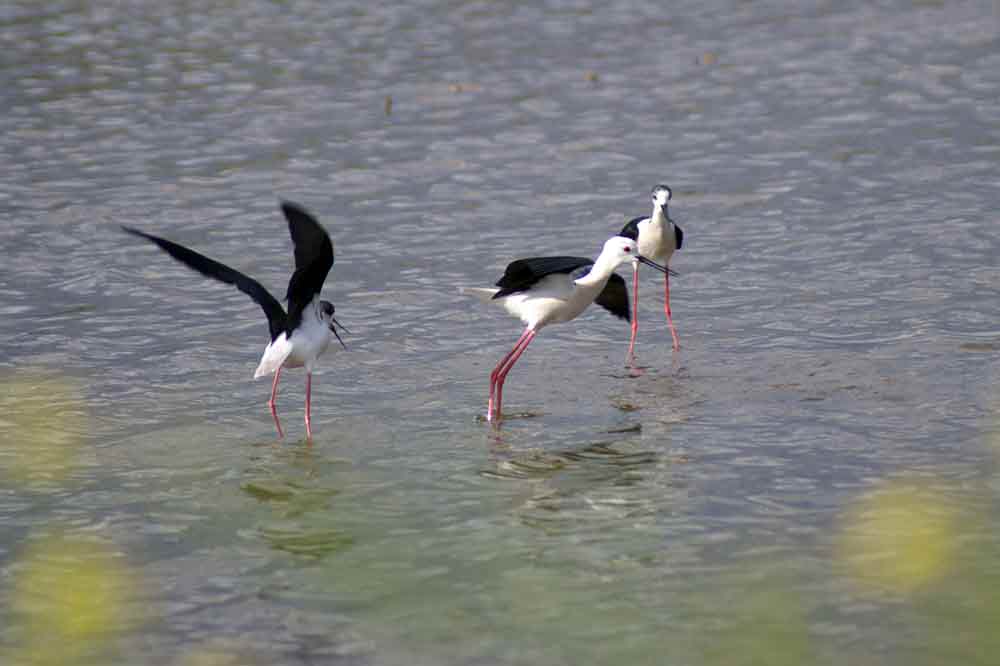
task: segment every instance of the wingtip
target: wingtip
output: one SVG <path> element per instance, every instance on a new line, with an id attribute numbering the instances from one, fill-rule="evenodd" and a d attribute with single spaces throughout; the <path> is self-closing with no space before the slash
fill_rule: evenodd
<path id="1" fill-rule="evenodd" d="M 280 199 L 280 208 L 290 226 L 304 222 L 318 227 L 326 233 L 322 226 L 319 222 L 317 217 L 301 204 L 287 199 Z"/>
<path id="2" fill-rule="evenodd" d="M 122 231 L 129 234 L 137 237 L 155 242 L 157 242 L 157 238 L 154 236 L 138 229 L 125 225 L 119 225 Z"/>
<path id="3" fill-rule="evenodd" d="M 313 217 L 311 213 L 302 205 L 296 202 L 286 199 L 279 199 L 279 205 L 282 211 L 287 217 L 296 214 L 307 215 L 305 216 Z"/>

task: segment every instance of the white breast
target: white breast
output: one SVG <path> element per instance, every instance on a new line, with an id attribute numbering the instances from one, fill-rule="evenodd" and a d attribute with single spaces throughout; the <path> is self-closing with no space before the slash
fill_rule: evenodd
<path id="1" fill-rule="evenodd" d="M 672 225 L 668 222 L 657 222 L 647 219 L 638 224 L 639 235 L 638 244 L 640 254 L 645 257 L 664 264 L 668 263 L 671 256 L 676 249 L 676 240 Z"/>
<path id="2" fill-rule="evenodd" d="M 294 331 L 291 337 L 292 351 L 284 363 L 285 367 L 296 367 L 305 366 L 307 371 L 311 371 L 313 364 L 318 357 L 325 352 L 330 343 L 330 333 L 328 325 L 323 322 L 311 312 L 303 317 L 303 321 L 299 328 Z"/>
<path id="3" fill-rule="evenodd" d="M 302 322 L 289 338 L 284 332 L 268 345 L 255 372 L 255 378 L 273 373 L 280 367 L 295 368 L 305 366 L 310 373 L 316 359 L 325 352 L 330 343 L 331 335 L 328 325 L 320 319 L 315 302 L 304 310 Z"/>

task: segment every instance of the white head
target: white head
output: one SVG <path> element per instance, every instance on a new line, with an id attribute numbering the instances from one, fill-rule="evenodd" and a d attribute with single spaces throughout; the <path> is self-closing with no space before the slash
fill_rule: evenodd
<path id="1" fill-rule="evenodd" d="M 631 260 L 648 265 L 662 272 L 667 273 L 668 269 L 640 255 L 636 241 L 622 236 L 615 236 L 606 241 L 596 263 L 606 262 L 611 265 L 611 270 L 625 262 Z"/>
<path id="2" fill-rule="evenodd" d="M 639 255 L 637 241 L 621 236 L 614 236 L 605 242 L 600 255 L 600 259 L 605 259 L 616 267 L 626 261 L 634 259 Z"/>
<path id="3" fill-rule="evenodd" d="M 672 191 L 667 185 L 658 185 L 652 189 L 652 196 L 654 208 L 659 209 L 665 209 L 672 196 Z"/>

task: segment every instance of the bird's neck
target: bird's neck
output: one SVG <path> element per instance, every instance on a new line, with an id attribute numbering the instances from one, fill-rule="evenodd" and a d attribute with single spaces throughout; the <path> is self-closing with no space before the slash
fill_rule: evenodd
<path id="1" fill-rule="evenodd" d="M 659 226 L 665 226 L 670 223 L 670 219 L 668 215 L 666 206 L 661 207 L 659 206 L 654 206 L 653 214 L 650 219 L 652 224 Z"/>
<path id="2" fill-rule="evenodd" d="M 590 271 L 585 275 L 575 281 L 576 285 L 586 288 L 593 288 L 599 291 L 604 288 L 605 285 L 618 264 L 613 260 L 601 254 L 595 261 Z"/>
<path id="3" fill-rule="evenodd" d="M 325 325 L 319 310 L 318 301 L 314 300 L 306 306 L 303 312 L 302 319 L 303 325 L 310 328 L 314 328 Z"/>

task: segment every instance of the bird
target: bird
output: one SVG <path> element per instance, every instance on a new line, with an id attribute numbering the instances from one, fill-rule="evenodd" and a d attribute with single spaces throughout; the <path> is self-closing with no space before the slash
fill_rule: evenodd
<path id="1" fill-rule="evenodd" d="M 672 189 L 665 185 L 657 185 L 652 189 L 653 211 L 651 216 L 636 217 L 627 222 L 619 233 L 620 236 L 637 241 L 640 254 L 668 266 L 673 253 L 682 248 L 684 235 L 680 227 L 671 220 L 668 213 L 668 204 L 672 197 Z M 634 350 L 638 327 L 638 281 L 639 261 L 633 261 L 633 310 L 631 322 L 631 335 L 627 359 L 629 365 L 634 364 Z M 670 289 L 669 278 L 672 272 L 666 272 L 664 279 L 664 310 L 672 337 L 674 351 L 680 350 L 679 338 L 673 323 L 670 302 Z"/>
<path id="2" fill-rule="evenodd" d="M 619 318 L 629 320 L 629 303 L 627 287 L 623 278 L 613 272 L 619 265 L 632 259 L 666 273 L 669 269 L 641 255 L 636 240 L 615 236 L 606 241 L 597 259 L 569 256 L 553 256 L 518 259 L 509 264 L 494 288 L 475 288 L 465 290 L 500 302 L 510 314 L 521 319 L 526 327 L 514 346 L 500 361 L 491 373 L 487 420 L 494 423 L 501 419 L 503 386 L 508 373 L 540 330 L 550 324 L 568 322 L 580 315 L 590 304 L 595 302 Z"/>
<path id="3" fill-rule="evenodd" d="M 306 367 L 305 423 L 308 440 L 312 439 L 311 416 L 311 374 L 318 357 L 326 351 L 333 336 L 347 349 L 335 327 L 348 331 L 334 318 L 335 308 L 332 302 L 318 298 L 325 280 L 334 262 L 333 244 L 327 232 L 310 213 L 298 204 L 282 200 L 280 207 L 286 219 L 294 248 L 295 269 L 289 281 L 286 294 L 288 309 L 287 313 L 279 301 L 257 281 L 234 269 L 179 244 L 123 224 L 123 231 L 152 242 L 173 258 L 203 275 L 233 286 L 246 294 L 262 308 L 268 320 L 270 338 L 254 374 L 254 379 L 274 373 L 272 388 L 268 405 L 280 438 L 285 436 L 275 407 L 280 375 L 283 368 Z"/>

